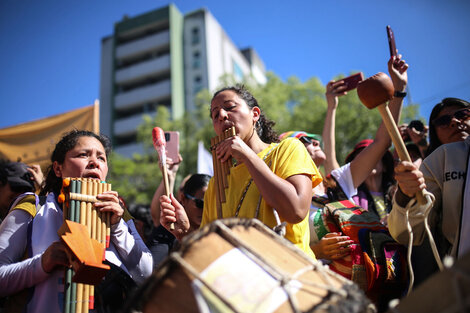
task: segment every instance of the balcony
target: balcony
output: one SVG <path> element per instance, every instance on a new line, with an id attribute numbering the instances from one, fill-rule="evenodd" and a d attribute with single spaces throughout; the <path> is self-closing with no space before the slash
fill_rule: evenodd
<path id="1" fill-rule="evenodd" d="M 152 76 L 157 76 L 170 71 L 170 55 L 165 55 L 151 60 L 145 61 L 123 69 L 116 71 L 115 78 L 115 83 L 120 84 L 130 83 L 137 80 Z"/>
<path id="2" fill-rule="evenodd" d="M 134 89 L 128 92 L 117 94 L 114 99 L 115 108 L 119 110 L 120 109 L 128 109 L 139 106 L 144 103 L 157 102 L 161 100 L 170 98 L 171 94 L 171 83 L 169 79 L 157 83 L 143 87 Z"/>
<path id="3" fill-rule="evenodd" d="M 170 45 L 170 38 L 169 31 L 167 30 L 150 36 L 118 46 L 116 49 L 116 59 L 123 59 L 130 58 L 156 50 L 162 49 Z"/>
<path id="4" fill-rule="evenodd" d="M 117 136 L 127 136 L 132 134 L 136 132 L 137 131 L 137 127 L 143 122 L 143 118 L 144 114 L 137 114 L 139 115 L 134 115 L 129 117 L 120 119 L 115 121 L 114 124 L 114 135 Z M 153 118 L 154 118 L 156 114 L 156 112 L 151 112 L 153 113 L 145 113 Z"/>
<path id="5" fill-rule="evenodd" d="M 130 158 L 136 153 L 141 155 L 144 154 L 144 147 L 142 143 L 129 143 L 129 144 L 117 146 L 114 150 L 117 153 L 123 156 Z"/>

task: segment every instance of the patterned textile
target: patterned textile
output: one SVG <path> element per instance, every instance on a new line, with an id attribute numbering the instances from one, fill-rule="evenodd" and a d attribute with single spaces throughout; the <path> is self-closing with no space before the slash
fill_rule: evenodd
<path id="1" fill-rule="evenodd" d="M 370 258 L 369 273 L 370 277 L 369 284 L 366 294 L 375 302 L 385 299 L 390 299 L 399 298 L 406 290 L 408 283 L 408 270 L 405 257 L 406 253 L 405 247 L 395 242 L 387 231 L 375 231 L 366 229 L 362 229 L 359 233 L 359 238 L 362 247 L 366 247 L 364 252 Z"/>
<path id="2" fill-rule="evenodd" d="M 332 219 L 344 234 L 350 237 L 356 242 L 359 242 L 358 232 L 362 229 L 368 229 L 376 231 L 385 231 L 388 229 L 382 224 L 381 224 L 376 215 L 369 212 L 348 200 L 344 200 L 340 201 L 334 202 L 325 205 L 328 210 L 328 214 L 332 216 Z"/>
<path id="3" fill-rule="evenodd" d="M 405 247 L 395 242 L 388 232 L 387 228 L 382 224 L 374 213 L 367 211 L 348 200 L 344 200 L 328 203 L 324 198 L 322 203 L 313 198 L 317 205 L 325 207 L 318 210 L 315 217 L 315 230 L 319 238 L 330 232 L 340 232 L 352 239 L 355 243 L 350 246 L 352 250 L 350 255 L 340 260 L 333 260 L 330 265 L 330 269 L 358 284 L 378 307 L 382 308 L 387 305 L 388 301 L 395 298 L 400 298 L 406 290 L 408 278 Z"/>

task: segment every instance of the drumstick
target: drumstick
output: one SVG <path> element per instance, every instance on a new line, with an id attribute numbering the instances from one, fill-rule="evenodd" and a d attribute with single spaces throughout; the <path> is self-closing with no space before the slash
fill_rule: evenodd
<path id="1" fill-rule="evenodd" d="M 166 161 L 166 153 L 165 149 L 166 143 L 165 136 L 163 130 L 159 127 L 154 127 L 152 132 L 154 148 L 158 152 L 161 168 L 164 184 L 165 195 L 170 198 L 170 189 L 169 185 L 167 168 Z M 170 230 L 174 230 L 174 223 L 170 223 Z"/>
<path id="2" fill-rule="evenodd" d="M 357 91 L 358 96 L 362 103 L 369 109 L 377 108 L 380 114 L 394 145 L 397 152 L 401 160 L 404 161 L 412 162 L 402 138 L 399 132 L 398 128 L 386 103 L 393 98 L 394 89 L 392 81 L 385 73 L 380 72 L 364 80 L 358 84 Z M 423 190 L 420 190 L 416 195 L 418 203 L 425 204 L 426 202 Z"/>

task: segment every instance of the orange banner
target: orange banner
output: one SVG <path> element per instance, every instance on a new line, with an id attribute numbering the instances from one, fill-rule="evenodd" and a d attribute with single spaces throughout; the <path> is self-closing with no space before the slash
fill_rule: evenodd
<path id="1" fill-rule="evenodd" d="M 6 128 L 0 129 L 0 157 L 8 159 L 12 161 L 20 161 L 29 164 L 40 164 L 42 168 L 48 165 L 50 161 L 50 156 L 58 140 L 62 137 L 64 133 L 73 129 L 90 130 L 99 133 L 99 102 L 95 100 L 95 104 L 89 106 L 46 118 Z"/>

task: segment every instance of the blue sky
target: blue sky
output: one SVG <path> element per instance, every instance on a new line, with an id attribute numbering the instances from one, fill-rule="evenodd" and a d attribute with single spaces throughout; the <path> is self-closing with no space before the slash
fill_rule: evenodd
<path id="1" fill-rule="evenodd" d="M 385 27 L 389 23 L 395 32 L 397 47 L 409 64 L 409 86 L 413 102 L 420 103 L 421 115 L 427 119 L 434 104 L 447 95 L 470 100 L 470 0 L 352 1 L 327 0 L 262 1 L 182 0 L 173 2 L 183 14 L 205 6 L 212 13 L 238 47 L 254 47 L 265 63 L 267 69 L 273 71 L 284 80 L 295 75 L 303 81 L 316 76 L 325 84 L 338 74 L 347 74 L 353 71 L 363 71 L 366 77 L 387 69 L 386 65 L 389 55 Z M 131 17 L 167 5 L 168 1 L 126 0 L 73 1 L 55 0 L 0 0 L 0 103 L 1 107 L 0 128 L 6 127 L 61 113 L 91 104 L 99 97 L 99 86 L 101 39 L 112 33 L 114 24 L 126 14 Z"/>

